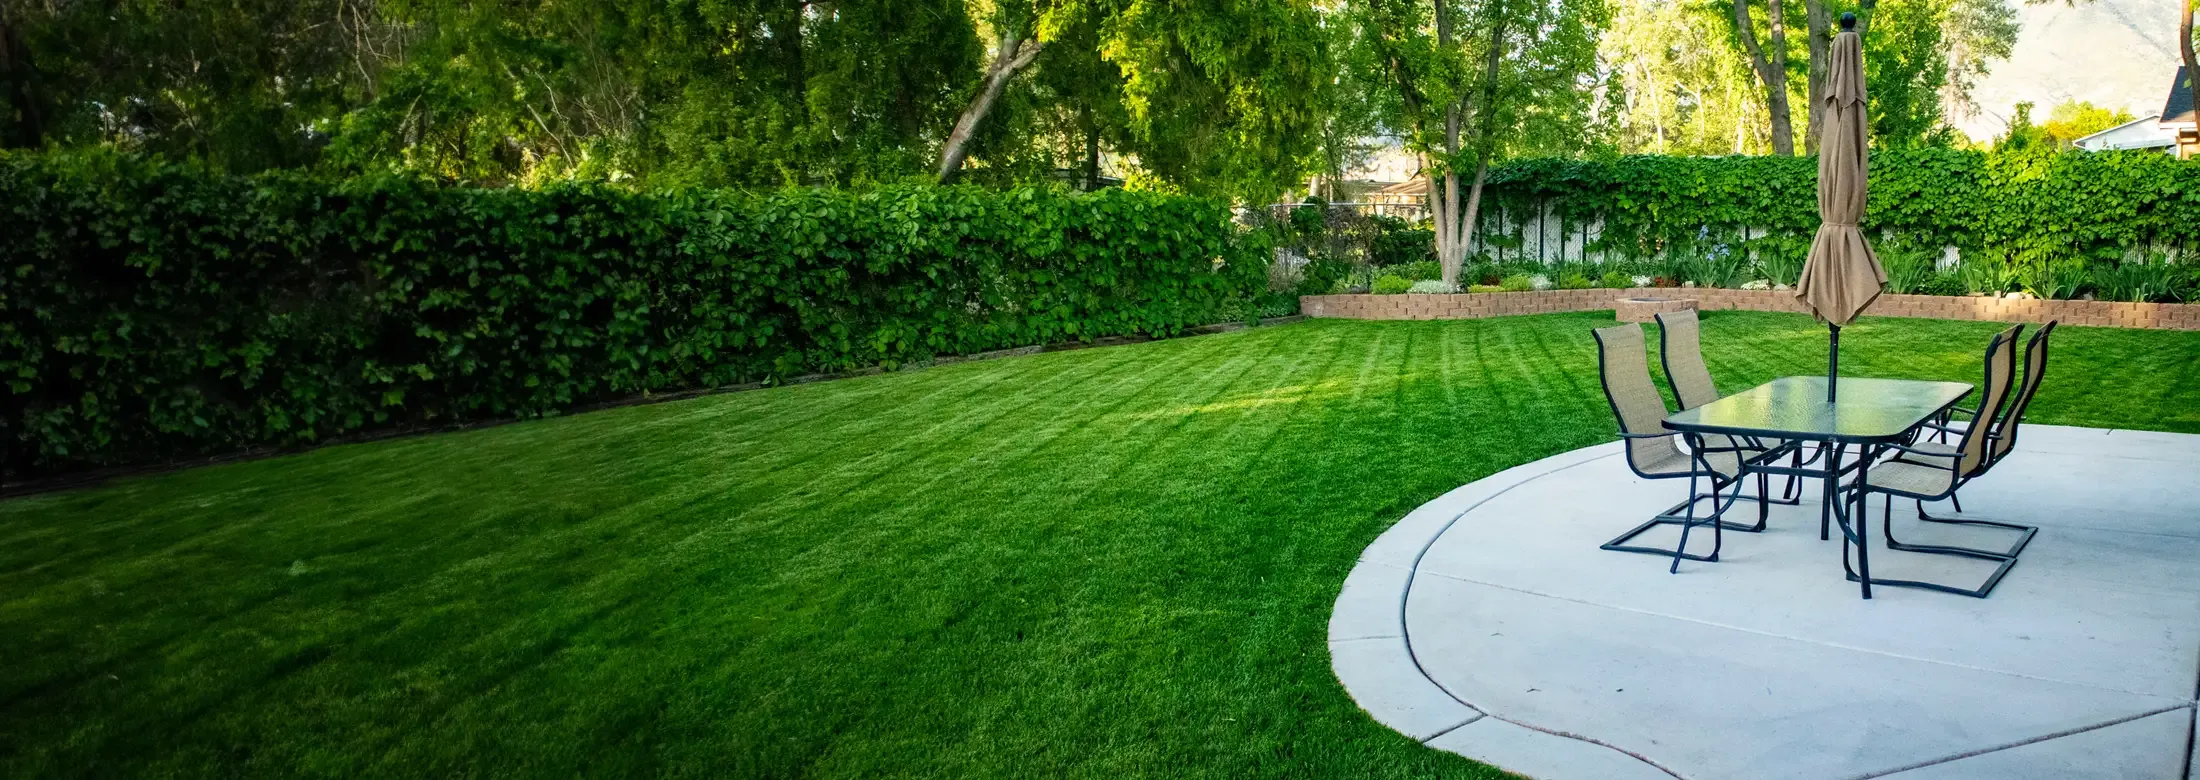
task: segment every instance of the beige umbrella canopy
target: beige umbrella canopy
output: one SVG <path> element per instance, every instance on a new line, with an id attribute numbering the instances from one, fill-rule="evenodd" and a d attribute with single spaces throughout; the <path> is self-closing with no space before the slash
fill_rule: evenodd
<path id="1" fill-rule="evenodd" d="M 1837 377 L 1839 328 L 1852 322 L 1882 291 L 1888 277 L 1858 225 L 1866 210 L 1868 154 L 1864 79 L 1860 36 L 1853 31 L 1853 16 L 1843 15 L 1843 31 L 1833 38 L 1820 142 L 1818 197 L 1822 220 L 1794 294 L 1829 325 L 1829 401 Z"/>

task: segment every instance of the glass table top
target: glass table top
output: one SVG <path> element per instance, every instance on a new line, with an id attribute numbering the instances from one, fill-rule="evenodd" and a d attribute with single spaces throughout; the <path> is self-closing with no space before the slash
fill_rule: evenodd
<path id="1" fill-rule="evenodd" d="M 1968 383 L 1850 377 L 1840 377 L 1837 403 L 1828 405 L 1826 376 L 1793 376 L 1781 378 L 1696 408 L 1669 415 L 1664 422 L 1667 428 L 1683 432 L 1740 434 L 1792 439 L 1857 442 L 1882 442 L 1900 439 L 1911 429 L 1970 394 L 1974 386 Z"/>

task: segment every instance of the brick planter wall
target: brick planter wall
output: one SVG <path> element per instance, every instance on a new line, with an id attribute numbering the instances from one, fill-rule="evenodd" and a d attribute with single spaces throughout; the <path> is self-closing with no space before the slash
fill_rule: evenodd
<path id="1" fill-rule="evenodd" d="M 1624 296 L 1614 301 L 1616 319 L 1621 322 L 1633 322 L 1637 323 L 1654 321 L 1657 315 L 1697 309 L 1698 301 L 1693 298 L 1675 295 L 1655 295 L 1645 294 Z"/>
<path id="2" fill-rule="evenodd" d="M 1301 296 L 1301 312 L 1311 317 L 1380 320 L 1470 319 L 1525 314 L 1611 310 L 1619 298 L 1643 295 L 1693 298 L 1701 311 L 1731 309 L 1804 313 L 1806 309 L 1787 291 L 1664 288 L 1652 290 L 1555 290 L 1506 293 Z M 2164 304 L 1883 294 L 1865 315 L 2037 323 L 2056 318 L 2066 325 L 2191 330 L 2200 330 L 2200 304 Z"/>

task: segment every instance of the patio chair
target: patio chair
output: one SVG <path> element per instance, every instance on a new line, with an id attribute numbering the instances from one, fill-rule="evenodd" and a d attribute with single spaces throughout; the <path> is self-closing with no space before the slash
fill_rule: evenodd
<path id="1" fill-rule="evenodd" d="M 2050 336 L 2059 325 L 2059 320 L 2051 320 L 2039 328 L 2027 342 L 2024 358 L 2024 378 L 2010 407 L 1992 433 L 1991 461 L 1998 463 L 2013 450 L 2022 419 L 2030 402 L 2040 387 L 2047 364 Z"/>
<path id="2" fill-rule="evenodd" d="M 1654 318 L 1660 327 L 1660 362 L 1674 396 L 1681 410 L 1692 409 L 1715 401 L 1722 397 L 1703 359 L 1700 346 L 1700 322 L 1696 310 L 1688 310 L 1655 314 Z M 1801 488 L 1798 478 L 1792 474 L 1786 476 L 1781 499 L 1771 499 L 1768 493 L 1768 480 L 1764 474 L 1758 474 L 1758 495 L 1747 499 L 1770 504 L 1799 505 Z M 1751 457 L 1761 457 L 1772 449 L 1782 448 L 1782 443 L 1770 443 L 1754 438 L 1746 438 L 1737 442 L 1717 435 L 1704 437 L 1713 447 L 1738 446 L 1747 451 L 1754 451 Z M 1792 446 L 1792 468 L 1800 469 L 1805 463 L 1800 446 Z M 1761 531 L 1763 519 L 1760 511 L 1760 525 L 1752 530 Z"/>
<path id="3" fill-rule="evenodd" d="M 1639 326 L 1633 323 L 1595 330 L 1602 388 L 1618 422 L 1629 469 L 1644 479 L 1689 479 L 1689 498 L 1603 545 L 1600 549 L 1672 556 L 1669 572 L 1677 573 L 1680 560 L 1716 562 L 1723 543 L 1723 530 L 1750 531 L 1749 527 L 1729 523 L 1720 519 L 1738 496 L 1748 465 L 1739 446 L 1716 447 L 1693 436 L 1685 453 L 1674 442 L 1676 434 L 1662 427 L 1667 411 L 1648 370 L 1646 340 Z M 1680 525 L 1681 539 L 1672 550 L 1629 544 L 1633 538 L 1659 525 Z M 1710 525 L 1714 536 L 1713 550 L 1705 556 L 1686 552 L 1690 531 L 1700 525 Z M 1695 508 L 1703 496 L 1697 493 L 1698 480 L 1708 480 L 1714 507 L 1708 516 L 1698 517 Z"/>
<path id="4" fill-rule="evenodd" d="M 2015 400 L 2005 405 L 2001 415 L 1989 423 L 1988 434 L 1992 443 L 1988 453 L 1987 469 L 2006 456 L 2013 448 L 2023 412 L 2040 385 L 2046 365 L 2049 335 L 2059 326 L 2059 321 L 2052 320 L 2039 328 L 2027 342 L 2024 355 L 2024 378 L 2017 388 Z M 1941 420 L 1928 427 L 1936 431 L 1936 442 L 1920 442 L 1914 445 L 1916 449 L 1946 456 L 1954 455 L 1957 448 L 1946 443 L 1946 436 L 1962 431 L 1951 424 L 1950 415 L 1944 414 Z M 1952 410 L 1972 417 L 1971 426 L 1979 425 L 1974 409 L 1958 408 Z M 1942 521 L 1926 514 L 1920 501 L 1918 511 L 1921 520 Z M 1950 500 L 1957 512 L 1963 512 L 1958 496 L 1951 495 Z M 2007 330 L 2012 342 L 2023 326 L 2019 325 Z"/>
<path id="5" fill-rule="evenodd" d="M 1891 499 L 1898 496 L 1922 502 L 1951 498 L 1959 488 L 1988 471 L 1995 461 L 1993 422 L 2005 407 L 2016 370 L 2014 341 L 2023 326 L 2019 325 L 1995 335 L 1986 349 L 1982 384 L 1974 424 L 1960 430 L 1958 441 L 1952 446 L 1919 447 L 1916 443 L 1885 445 L 1899 454 L 1870 466 L 1861 484 L 1852 488 L 1856 523 L 1868 522 L 1865 513 L 1871 493 L 1884 495 L 1883 534 L 1889 549 L 1975 558 L 2001 562 L 1981 587 L 1967 590 L 1935 583 L 1897 580 L 1876 580 L 1883 584 L 1902 584 L 1985 598 L 2014 564 L 2019 553 L 2037 531 L 2035 527 L 1981 520 L 1932 520 L 1937 522 L 2006 528 L 2023 532 L 2007 552 L 1963 547 L 1900 543 L 1892 533 Z"/>

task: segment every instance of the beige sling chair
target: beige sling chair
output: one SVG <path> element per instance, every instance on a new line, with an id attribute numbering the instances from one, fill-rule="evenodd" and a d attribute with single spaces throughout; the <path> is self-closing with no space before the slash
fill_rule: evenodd
<path id="1" fill-rule="evenodd" d="M 1985 473 L 2012 449 L 2021 416 L 2039 386 L 2045 367 L 2047 338 L 2054 328 L 2052 323 L 2035 334 L 2027 346 L 2025 382 L 2012 398 L 2010 391 L 2016 374 L 2015 341 L 2022 328 L 2021 324 L 1994 336 L 1985 355 L 1984 378 L 1971 426 L 1945 431 L 1959 437 L 1955 443 L 1918 443 L 1888 446 L 1898 454 L 1872 465 L 1856 489 L 1854 518 L 1865 523 L 1864 509 L 1871 493 L 1883 494 L 1883 537 L 1891 550 L 1976 558 L 2001 563 L 1979 588 L 1965 589 L 1929 582 L 1898 580 L 1870 580 L 1865 584 L 1909 585 L 1984 599 L 2014 565 L 2020 553 L 2036 533 L 2037 527 L 1983 520 L 1934 518 L 1923 513 L 1923 502 L 1952 499 L 1958 489 Z M 2020 532 L 2009 549 L 1998 551 L 1956 546 L 1901 543 L 1892 533 L 1892 498 L 1899 496 L 1917 501 L 1921 520 L 1934 523 L 2001 528 Z M 1850 578 L 1866 581 L 1869 576 L 1860 577 L 1852 569 Z M 1847 566 L 1847 549 L 1844 545 L 1844 562 Z"/>
<path id="2" fill-rule="evenodd" d="M 2037 390 L 2045 370 L 2050 335 L 2059 325 L 2059 320 L 2051 320 L 2038 329 L 2027 343 L 2024 358 L 2024 379 L 2018 390 L 2019 400 L 2007 406 L 2002 416 L 1987 423 L 1993 427 L 1988 431 L 1994 442 L 1990 455 L 1990 461 L 1998 461 L 2013 449 L 2023 409 Z M 1953 427 L 1952 416 L 1958 414 L 1973 418 L 1967 425 L 1977 425 L 1976 409 L 1954 407 L 1942 414 L 1937 422 L 1926 427 L 1934 431 L 1935 441 L 1914 444 L 1917 449 L 1947 455 L 1954 455 L 1955 447 L 1946 443 L 1948 435 L 1961 433 L 1962 429 Z M 1957 513 L 1963 512 L 1959 497 L 1952 494 L 1949 499 Z M 1918 512 L 1921 519 L 1935 520 L 1924 512 L 1921 504 Z M 2009 434 L 2002 436 L 2001 429 L 2006 426 Z"/>
<path id="3" fill-rule="evenodd" d="M 1697 312 L 1693 309 L 1654 315 L 1660 330 L 1660 361 L 1680 410 L 1692 409 L 1715 401 L 1722 397 L 1703 359 L 1700 346 L 1700 325 Z M 1768 478 L 1763 474 L 1758 475 L 1757 495 L 1742 497 L 1763 504 L 1799 505 L 1801 486 L 1796 476 L 1790 473 L 1786 478 L 1781 498 L 1773 499 L 1768 496 Z M 1761 459 L 1773 449 L 1782 449 L 1783 443 L 1744 438 L 1738 441 L 1719 435 L 1707 435 L 1706 439 L 1713 447 L 1738 446 L 1750 457 Z M 1808 461 L 1803 460 L 1800 446 L 1783 448 L 1790 450 L 1793 461 L 1789 467 L 1797 469 L 1817 458 L 1817 453 Z M 1761 507 L 1759 524 L 1750 531 L 1763 531 L 1763 512 Z"/>
<path id="4" fill-rule="evenodd" d="M 1595 330 L 1602 387 L 1616 417 L 1630 470 L 1644 479 L 1689 479 L 1689 498 L 1607 543 L 1600 549 L 1671 556 L 1669 571 L 1676 573 L 1681 560 L 1716 562 L 1723 542 L 1723 530 L 1751 531 L 1751 527 L 1725 522 L 1721 518 L 1739 496 L 1749 462 L 1743 449 L 1730 443 L 1720 447 L 1691 434 L 1687 452 L 1675 445 L 1675 434 L 1662 426 L 1668 411 L 1649 373 L 1646 340 L 1638 324 L 1629 324 Z M 1680 541 L 1672 550 L 1629 544 L 1635 537 L 1659 525 L 1680 525 Z M 1709 554 L 1687 553 L 1689 533 L 1700 525 L 1711 525 L 1714 541 Z M 1712 498 L 1712 512 L 1699 518 L 1695 507 L 1705 497 Z M 1697 494 L 1698 479 L 1707 481 L 1711 489 L 1705 494 Z M 1762 505 L 1757 529 L 1763 528 Z"/>

